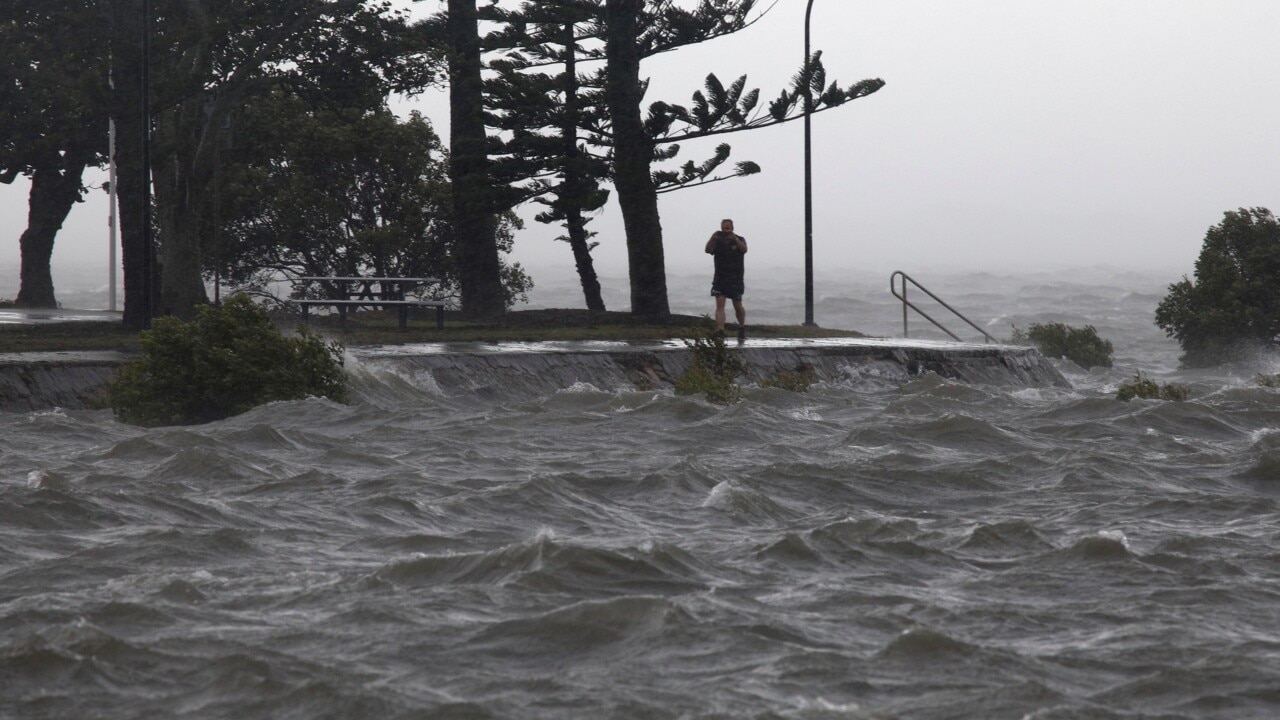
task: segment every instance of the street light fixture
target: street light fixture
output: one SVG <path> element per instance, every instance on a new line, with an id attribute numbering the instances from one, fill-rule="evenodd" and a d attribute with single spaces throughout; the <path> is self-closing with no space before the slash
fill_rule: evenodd
<path id="1" fill-rule="evenodd" d="M 813 232 L 811 132 L 812 94 L 812 79 L 810 75 L 810 22 L 813 0 L 808 0 L 805 16 L 804 29 L 804 63 L 803 67 L 804 85 L 804 220 L 805 224 L 804 237 L 805 263 L 805 316 L 804 325 L 808 327 L 817 327 L 814 318 L 813 264 L 812 236 Z"/>

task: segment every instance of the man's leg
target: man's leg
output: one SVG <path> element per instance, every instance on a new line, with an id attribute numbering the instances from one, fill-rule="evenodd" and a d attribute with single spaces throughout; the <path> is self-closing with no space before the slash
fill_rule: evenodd
<path id="1" fill-rule="evenodd" d="M 723 333 L 726 319 L 725 302 L 726 299 L 724 295 L 716 295 L 715 300 L 716 304 L 715 317 L 716 326 L 719 331 Z"/>
<path id="2" fill-rule="evenodd" d="M 745 340 L 745 309 L 741 299 L 734 299 L 733 304 L 737 321 L 739 326 L 738 333 L 738 340 L 740 343 Z"/>

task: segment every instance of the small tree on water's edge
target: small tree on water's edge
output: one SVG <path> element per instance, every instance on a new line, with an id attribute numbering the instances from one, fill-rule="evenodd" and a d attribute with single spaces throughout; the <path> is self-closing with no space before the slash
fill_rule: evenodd
<path id="1" fill-rule="evenodd" d="M 1186 278 L 1169 286 L 1169 293 L 1158 305 L 1155 316 L 1156 324 L 1177 340 L 1183 350 L 1182 363 L 1190 367 L 1206 367 L 1235 359 L 1250 348 L 1275 347 L 1280 333 L 1280 223 L 1267 208 L 1257 207 L 1226 212 L 1222 221 L 1207 231 L 1202 249 L 1195 265 L 1194 280 Z"/>

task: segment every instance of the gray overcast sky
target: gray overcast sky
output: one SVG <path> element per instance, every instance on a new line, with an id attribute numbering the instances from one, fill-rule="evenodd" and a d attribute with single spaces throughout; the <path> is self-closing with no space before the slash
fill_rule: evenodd
<path id="1" fill-rule="evenodd" d="M 828 76 L 845 84 L 875 76 L 888 82 L 878 94 L 814 117 L 815 255 L 818 268 L 846 267 L 881 272 L 959 267 L 998 271 L 1100 265 L 1169 270 L 1172 280 L 1191 271 L 1206 229 L 1231 208 L 1262 205 L 1280 212 L 1280 1 L 1257 0 L 815 0 L 813 12 L 813 47 L 823 50 Z M 765 171 L 757 176 L 662 196 L 661 206 L 669 270 L 707 269 L 702 245 L 721 217 L 732 217 L 751 244 L 748 272 L 796 273 L 802 264 L 802 123 L 726 137 L 737 160 L 756 160 Z M 653 80 L 647 100 L 685 102 L 710 71 L 727 83 L 744 72 L 766 100 L 787 82 L 802 60 L 804 0 L 781 0 L 762 21 L 740 34 L 647 61 L 644 72 Z M 106 194 L 96 192 L 74 211 L 58 241 L 54 266 L 106 256 Z M 531 221 L 517 240 L 514 257 L 532 268 L 572 268 L 568 245 L 551 241 L 559 232 Z M 0 186 L 0 263 L 16 265 L 27 186 Z M 608 274 L 625 275 L 625 252 L 619 216 L 613 204 L 591 226 L 598 231 L 597 267 Z M 413 103 L 446 134 L 445 92 L 431 91 Z M 687 146 L 678 160 L 705 158 L 714 142 Z M 417 3 L 417 13 L 435 11 L 440 1 Z"/>

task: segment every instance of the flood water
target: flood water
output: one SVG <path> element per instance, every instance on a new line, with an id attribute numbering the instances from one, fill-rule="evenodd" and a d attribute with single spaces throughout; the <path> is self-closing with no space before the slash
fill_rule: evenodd
<path id="1" fill-rule="evenodd" d="M 1280 371 L 1280 358 L 1262 356 L 1210 371 L 1179 371 L 1178 349 L 1151 321 L 1168 279 L 1099 271 L 1093 273 L 940 277 L 936 290 L 999 336 L 1035 321 L 1093 325 L 1116 345 L 1116 367 L 1089 371 L 1059 361 L 1073 389 L 971 386 L 924 375 L 901 387 L 873 381 L 819 384 L 806 393 L 748 387 L 743 402 L 725 407 L 659 390 L 575 385 L 518 392 L 500 386 L 442 389 L 428 376 L 350 357 L 355 401 L 345 406 L 318 399 L 276 404 L 205 426 L 145 430 L 116 424 L 108 411 L 0 412 L 0 718 L 999 718 L 1275 718 L 1280 704 L 1280 391 L 1257 387 L 1255 375 Z M 902 332 L 884 277 L 819 296 L 819 322 L 887 336 Z M 1115 388 L 1138 372 L 1190 387 L 1188 402 L 1116 401 Z M 759 282 L 747 290 L 752 322 L 795 322 L 802 310 L 781 290 Z M 675 297 L 675 310 L 701 314 L 710 309 L 698 289 Z M 575 302 L 569 283 L 545 290 L 546 305 Z"/>

